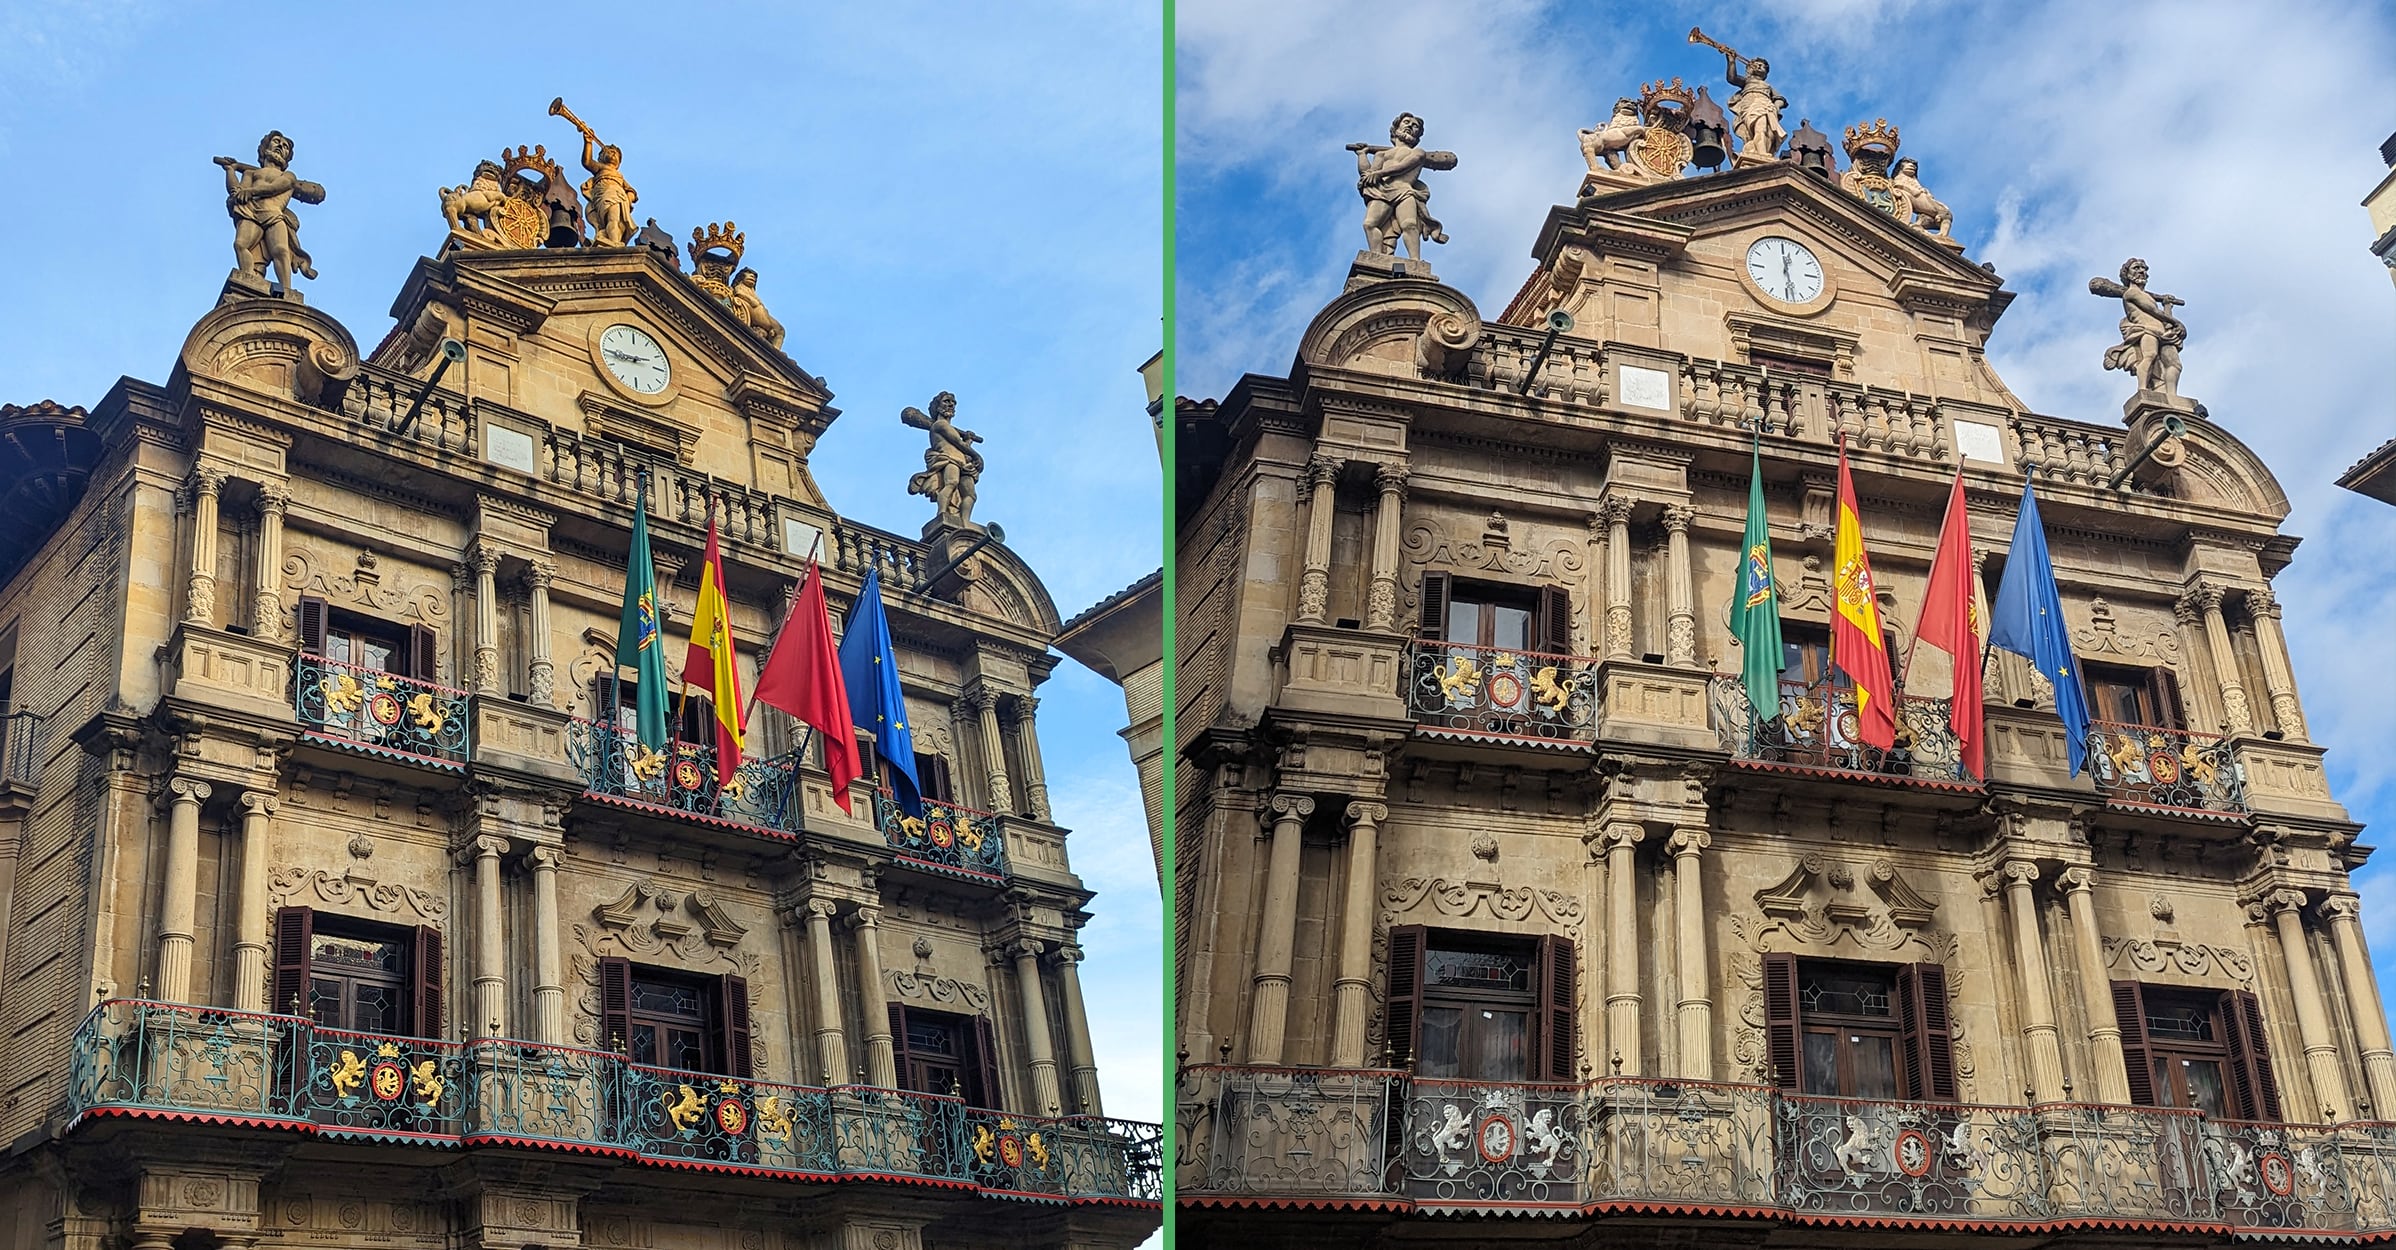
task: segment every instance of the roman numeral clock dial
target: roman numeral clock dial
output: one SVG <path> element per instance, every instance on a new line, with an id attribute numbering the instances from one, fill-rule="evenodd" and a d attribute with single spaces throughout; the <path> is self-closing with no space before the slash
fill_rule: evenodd
<path id="1" fill-rule="evenodd" d="M 1746 253 L 1747 274 L 1764 293 L 1773 299 L 1787 304 L 1807 304 L 1820 297 L 1824 289 L 1824 273 L 1818 258 L 1803 244 L 1785 237 L 1767 236 L 1751 244 Z"/>

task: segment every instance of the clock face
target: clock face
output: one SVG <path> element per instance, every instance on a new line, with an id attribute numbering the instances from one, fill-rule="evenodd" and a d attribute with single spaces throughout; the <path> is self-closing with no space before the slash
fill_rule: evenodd
<path id="1" fill-rule="evenodd" d="M 1790 304 L 1809 303 L 1820 296 L 1824 288 L 1824 275 L 1820 263 L 1813 253 L 1802 244 L 1783 237 L 1769 236 L 1752 243 L 1746 254 L 1747 273 L 1765 293 L 1775 299 Z"/>
<path id="2" fill-rule="evenodd" d="M 663 349 L 649 334 L 631 325 L 619 324 L 608 327 L 600 336 L 599 346 L 604 365 L 621 384 L 639 394 L 657 394 L 665 388 L 670 378 L 670 365 Z"/>

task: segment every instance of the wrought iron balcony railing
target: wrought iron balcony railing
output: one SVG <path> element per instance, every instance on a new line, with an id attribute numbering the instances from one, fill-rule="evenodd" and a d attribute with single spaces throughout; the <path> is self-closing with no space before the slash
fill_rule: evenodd
<path id="1" fill-rule="evenodd" d="M 581 718 L 570 718 L 566 743 L 569 762 L 582 776 L 587 792 L 681 813 L 776 832 L 797 832 L 802 826 L 796 753 L 743 761 L 729 782 L 718 784 L 714 744 L 670 740 L 663 749 L 645 747 L 633 732 Z"/>
<path id="2" fill-rule="evenodd" d="M 1428 640 L 1417 640 L 1409 646 L 1405 698 L 1417 724 L 1469 733 L 1542 740 L 1585 742 L 1593 737 L 1597 716 L 1596 659 Z"/>
<path id="3" fill-rule="evenodd" d="M 2087 760 L 2098 790 L 2113 801 L 2210 812 L 2241 813 L 2248 811 L 2243 768 L 2229 742 L 2215 735 L 2180 729 L 2099 721 L 2090 723 Z"/>
<path id="4" fill-rule="evenodd" d="M 616 1054 L 501 1039 L 452 1042 L 322 1029 L 303 1018 L 120 999 L 100 1003 L 77 1032 L 69 1098 L 70 1126 L 97 1116 L 187 1118 L 373 1140 L 444 1145 L 502 1144 L 601 1152 L 678 1166 L 718 1167 L 808 1180 L 903 1177 L 1011 1196 L 1082 1202 L 1160 1202 L 1160 1126 L 1100 1117 L 1027 1117 L 967 1105 L 955 1098 L 868 1087 L 803 1087 L 636 1065 Z"/>
<path id="5" fill-rule="evenodd" d="M 309 736 L 374 754 L 462 768 L 468 751 L 468 694 L 464 691 L 303 652 L 295 662 L 294 706 Z"/>
<path id="6" fill-rule="evenodd" d="M 1738 675 L 1716 673 L 1709 693 L 1713 721 L 1724 747 L 1734 758 L 1872 775 L 1977 784 L 1962 764 L 1960 744 L 1950 723 L 1949 700 L 1898 695 L 1894 748 L 1881 749 L 1862 742 L 1855 690 L 1851 688 L 1783 679 L 1780 684 L 1781 715 L 1769 719 L 1759 718 Z"/>
<path id="7" fill-rule="evenodd" d="M 889 791 L 878 791 L 874 803 L 876 824 L 899 857 L 921 864 L 985 877 L 1005 877 L 1010 873 L 1001 818 L 995 814 L 955 803 L 924 799 L 922 818 L 908 816 Z"/>
<path id="8" fill-rule="evenodd" d="M 1621 1209 L 1734 1212 L 1744 1217 L 1967 1229 L 2036 1226 L 2273 1229 L 2346 1234 L 2396 1231 L 2396 1122 L 2301 1125 L 2225 1121 L 2171 1108 L 2064 1103 L 2014 1107 L 1842 1099 L 1796 1095 L 1766 1086 L 1619 1077 L 1566 1085 L 1415 1079 L 1396 1072 L 1200 1067 L 1183 1074 L 1181 1194 L 1199 1204 L 1328 1199 L 1425 1211 L 1492 1213 Z"/>

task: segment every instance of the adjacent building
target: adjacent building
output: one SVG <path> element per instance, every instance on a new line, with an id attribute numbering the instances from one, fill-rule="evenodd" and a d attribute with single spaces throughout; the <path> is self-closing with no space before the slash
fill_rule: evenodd
<path id="1" fill-rule="evenodd" d="M 1785 140 L 1762 63 L 1733 58 L 1735 119 L 1678 80 L 1654 83 L 1583 139 L 1589 180 L 1540 227 L 1523 285 L 1489 310 L 1398 251 L 1441 164 L 1410 114 L 1366 154 L 1369 247 L 1296 344 L 1288 375 L 1249 374 L 1218 401 L 1178 404 L 1177 668 L 1178 1218 L 1185 1244 L 1919 1245 L 1932 1235 L 2135 1236 L 2142 1246 L 2387 1234 L 2396 1216 L 2396 1065 L 2349 875 L 2370 853 L 2327 784 L 2293 678 L 2272 581 L 2294 558 L 2284 492 L 2232 428 L 2176 393 L 2177 322 L 2138 264 L 2096 284 L 2126 302 L 2120 363 L 2140 379 L 2121 416 L 2031 412 L 1991 369 L 1985 346 L 2014 296 L 1968 255 L 1884 121 Z M 2003 653 L 1984 670 L 1986 776 L 1962 766 L 1936 653 L 1905 661 L 1951 483 L 1961 469 L 1985 591 L 1997 588 L 2026 474 L 2032 472 L 2095 722 L 2074 776 L 2049 683 Z M 1894 749 L 1860 741 L 1853 688 L 1829 660 L 1836 464 L 1846 448 L 1903 705 Z M 1757 448 L 1784 636 L 1779 717 L 1752 710 L 1729 617 Z"/>
<path id="2" fill-rule="evenodd" d="M 941 507 L 919 537 L 843 518 L 808 470 L 838 413 L 822 380 L 785 354 L 732 226 L 630 232 L 617 151 L 601 147 L 582 198 L 539 148 L 512 149 L 441 198 L 452 233 L 396 281 L 392 329 L 362 341 L 291 288 L 296 229 L 287 144 L 227 163 L 241 266 L 171 360 L 87 403 L 0 407 L 0 710 L 0 1023 L 8 1037 L 0 1194 L 8 1246 L 799 1247 L 1133 1246 L 1159 1224 L 1158 1127 L 1106 1117 L 1077 968 L 1089 901 L 1049 810 L 1035 710 L 1061 620 L 1035 573 L 970 518 L 976 454 L 934 400 L 920 491 Z M 835 795 L 817 743 L 777 712 L 756 713 L 745 758 L 719 775 L 704 699 L 682 701 L 666 748 L 641 746 L 618 636 L 635 502 L 645 500 L 654 546 L 666 672 L 680 674 L 710 516 L 718 523 L 744 689 L 812 558 L 820 559 L 835 621 L 879 570 L 927 809 L 909 817 L 868 777 Z"/>

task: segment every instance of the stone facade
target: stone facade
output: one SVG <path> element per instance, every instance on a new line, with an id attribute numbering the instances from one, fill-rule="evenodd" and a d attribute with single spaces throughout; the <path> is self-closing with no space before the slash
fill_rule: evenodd
<path id="1" fill-rule="evenodd" d="M 1177 639 L 1178 1226 L 1203 1244 L 1475 1244 L 1561 1235 L 1526 1212 L 1598 1219 L 1574 1244 L 1896 1244 L 1916 1229 L 2144 1227 L 2155 1244 L 2208 1244 L 2226 1228 L 2390 1229 L 2396 1212 L 2396 1066 L 2347 876 L 2369 853 L 2329 790 L 2294 687 L 2270 582 L 2292 557 L 2285 496 L 2251 451 L 2183 401 L 2142 392 L 2117 423 L 2033 414 L 1995 376 L 1983 347 L 2012 295 L 1943 233 L 1786 159 L 1655 181 L 1616 177 L 1593 162 L 1592 187 L 1545 220 L 1529 280 L 1495 318 L 1418 266 L 1365 254 L 1302 337 L 1290 377 L 1248 376 L 1223 400 L 1181 403 Z M 2009 655 L 1986 667 L 1987 778 L 1959 767 L 1943 701 L 1950 675 L 1935 652 L 1914 660 L 1898 751 L 1857 747 L 1837 724 L 1845 696 L 1816 666 L 1828 635 L 1837 452 L 1845 441 L 1894 659 L 1906 657 L 1950 485 L 1960 465 L 1990 594 L 2033 466 L 2075 650 L 2102 693 L 2087 772 L 2071 776 L 2050 686 Z M 1788 718 L 1752 724 L 1729 620 L 1757 430 L 1790 669 Z M 1818 294 L 1788 301 L 1758 285 L 1751 249 L 1784 238 L 1819 260 Z M 2236 1086 L 2192 1096 L 2169 1026 Z M 1836 995 L 1885 1021 L 1884 1050 L 1839 1035 Z M 2166 410 L 2185 424 L 2139 464 L 2136 453 Z"/>
<path id="2" fill-rule="evenodd" d="M 1157 1226 L 1157 1128 L 1105 1118 L 1076 965 L 1088 901 L 1049 811 L 1034 712 L 1060 618 L 1032 570 L 967 524 L 907 539 L 840 518 L 808 472 L 809 453 L 838 415 L 822 382 L 778 351 L 779 328 L 682 273 L 669 246 L 585 247 L 574 223 L 551 246 L 505 247 L 463 232 L 405 276 L 393 331 L 371 350 L 297 298 L 238 280 L 198 322 L 162 384 L 125 378 L 92 408 L 9 407 L 0 422 L 43 453 L 9 463 L 12 537 L 0 597 L 0 862 L 9 1160 L 0 1178 L 7 1246 L 256 1245 L 767 1247 L 1132 1246 Z M 839 809 L 819 756 L 779 712 L 755 715 L 747 765 L 719 787 L 701 745 L 646 765 L 613 728 L 615 641 L 635 492 L 648 491 L 669 672 L 680 669 L 711 501 L 719 520 L 745 689 L 817 545 L 836 620 L 873 567 L 882 571 L 915 743 L 951 787 L 923 824 L 903 823 L 866 780 Z M 601 341 L 623 325 L 661 345 L 671 379 L 654 388 L 618 380 Z"/>

